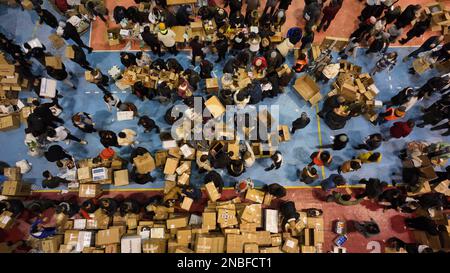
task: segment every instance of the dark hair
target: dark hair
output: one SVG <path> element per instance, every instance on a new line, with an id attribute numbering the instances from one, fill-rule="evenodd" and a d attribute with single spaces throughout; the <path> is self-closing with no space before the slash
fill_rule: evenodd
<path id="1" fill-rule="evenodd" d="M 369 156 L 368 160 L 372 162 L 374 162 L 378 160 L 380 158 L 381 154 L 378 152 L 377 152 L 373 153 L 373 154 Z"/>
<path id="2" fill-rule="evenodd" d="M 56 131 L 52 128 L 48 128 L 46 132 L 46 133 L 48 137 L 52 137 L 56 136 Z"/>
<path id="3" fill-rule="evenodd" d="M 150 30 L 149 26 L 145 26 L 144 28 L 144 32 L 150 32 Z"/>
<path id="4" fill-rule="evenodd" d="M 125 136 L 127 135 L 123 132 L 119 132 L 118 135 L 118 137 L 123 138 L 127 137 Z"/>
<path id="5" fill-rule="evenodd" d="M 313 167 L 309 170 L 312 175 L 316 175 L 317 173 L 317 169 Z"/>
<path id="6" fill-rule="evenodd" d="M 139 60 L 142 56 L 143 54 L 144 53 L 140 51 L 136 53 L 136 56 Z"/>
<path id="7" fill-rule="evenodd" d="M 320 155 L 320 160 L 324 161 L 328 161 L 330 159 L 331 155 L 328 151 L 323 151 Z"/>
<path id="8" fill-rule="evenodd" d="M 41 103 L 37 100 L 33 100 L 32 103 L 34 106 L 39 106 L 40 104 Z"/>
<path id="9" fill-rule="evenodd" d="M 414 120 L 410 119 L 408 121 L 407 119 L 407 124 L 410 128 L 414 128 L 415 126 L 415 124 Z"/>
<path id="10" fill-rule="evenodd" d="M 63 212 L 64 211 L 64 207 L 59 205 L 57 206 L 56 206 L 55 211 L 57 214 L 58 212 L 58 214 Z"/>
<path id="11" fill-rule="evenodd" d="M 359 169 L 361 168 L 361 164 L 357 161 L 351 161 L 350 164 L 351 168 L 354 169 Z"/>
<path id="12" fill-rule="evenodd" d="M 102 161 L 102 160 L 100 156 L 96 156 L 98 157 L 94 157 L 92 160 L 92 161 L 94 164 L 99 163 Z"/>
<path id="13" fill-rule="evenodd" d="M 200 160 L 201 162 L 205 162 L 208 158 L 208 156 L 206 155 L 201 155 Z"/>
<path id="14" fill-rule="evenodd" d="M 59 160 L 57 161 L 56 162 L 57 167 L 61 168 L 65 165 Z"/>
<path id="15" fill-rule="evenodd" d="M 48 178 L 51 176 L 51 173 L 47 170 L 43 172 L 42 175 L 43 177 Z"/>
<path id="16" fill-rule="evenodd" d="M 305 53 L 301 53 L 298 58 L 299 59 L 306 59 L 306 54 Z"/>
<path id="17" fill-rule="evenodd" d="M 340 176 L 336 176 L 333 180 L 333 182 L 337 185 L 345 185 L 345 181 L 343 177 L 339 175 Z"/>

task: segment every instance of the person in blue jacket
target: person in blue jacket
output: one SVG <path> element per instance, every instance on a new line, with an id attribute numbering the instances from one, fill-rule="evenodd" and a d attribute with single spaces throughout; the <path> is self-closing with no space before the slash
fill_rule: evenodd
<path id="1" fill-rule="evenodd" d="M 45 227 L 43 224 L 46 219 L 37 218 L 33 223 L 30 228 L 30 235 L 35 238 L 38 239 L 43 239 L 54 236 L 56 233 L 56 227 Z"/>

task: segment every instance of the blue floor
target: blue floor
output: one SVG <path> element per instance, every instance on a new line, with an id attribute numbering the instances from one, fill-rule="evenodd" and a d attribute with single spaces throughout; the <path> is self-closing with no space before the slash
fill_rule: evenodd
<path id="1" fill-rule="evenodd" d="M 118 132 L 126 127 L 137 131 L 139 144 L 153 152 L 162 148 L 157 134 L 144 134 L 137 124 L 137 120 L 113 122 L 114 114 L 108 112 L 97 86 L 87 83 L 84 79 L 84 70 L 69 60 L 63 59 L 67 68 L 79 77 L 77 84 L 78 89 L 74 91 L 58 84 L 58 88 L 64 97 L 60 102 L 64 109 L 62 116 L 67 121 L 65 125 L 77 136 L 84 138 L 90 143 L 84 146 L 74 143 L 70 145 L 59 143 L 78 159 L 95 156 L 101 151 L 102 147 L 96 134 L 84 134 L 72 126 L 70 118 L 74 112 L 83 111 L 93 114 L 96 127 Z M 279 124 L 289 124 L 305 110 L 311 118 L 311 122 L 307 128 L 297 132 L 290 142 L 281 144 L 279 149 L 284 156 L 284 164 L 280 169 L 269 172 L 263 171 L 270 163 L 268 159 L 258 160 L 254 166 L 245 173 L 239 179 L 250 177 L 260 186 L 265 183 L 278 183 L 288 186 L 305 186 L 299 182 L 296 175 L 296 170 L 305 166 L 309 161 L 309 156 L 319 144 L 318 137 L 318 127 L 314 109 L 295 93 L 290 86 L 286 92 L 273 99 L 267 99 L 262 103 L 269 105 L 280 105 L 280 115 Z M 384 155 L 381 164 L 365 164 L 360 171 L 345 175 L 350 184 L 356 184 L 361 178 L 378 177 L 390 183 L 391 173 L 400 171 L 400 162 L 397 157 L 397 152 L 404 147 L 405 142 L 410 140 L 449 141 L 449 137 L 441 137 L 436 130 L 432 132 L 428 129 L 415 128 L 412 134 L 404 139 L 388 141 L 378 150 Z M 33 32 L 54 55 L 64 55 L 64 49 L 54 50 L 47 38 L 50 34 L 50 28 L 44 25 L 34 31 L 37 18 L 35 13 L 18 9 L 4 8 L 0 9 L 1 30 L 18 43 L 22 43 L 31 39 Z M 17 160 L 26 159 L 33 165 L 32 171 L 24 175 L 24 179 L 35 184 L 34 189 L 41 189 L 41 172 L 47 169 L 57 174 L 57 168 L 52 164 L 48 164 L 45 158 L 35 158 L 27 155 L 27 149 L 23 142 L 25 125 L 19 129 L 0 133 L 0 160 L 14 165 Z M 321 133 L 324 145 L 330 142 L 330 136 L 344 132 L 350 136 L 350 145 L 342 151 L 333 152 L 334 160 L 331 167 L 324 170 L 326 176 L 334 172 L 342 162 L 356 155 L 358 151 L 351 149 L 351 145 L 359 143 L 369 134 L 387 130 L 389 124 L 379 128 L 374 126 L 362 117 L 358 117 L 349 121 L 343 130 L 331 131 L 322 120 L 321 125 Z M 420 87 L 431 75 L 432 71 L 420 76 L 412 76 L 407 73 L 410 63 L 402 63 L 401 59 L 414 48 L 391 48 L 399 53 L 399 62 L 391 73 L 382 72 L 375 76 L 375 81 L 380 93 L 377 99 L 386 101 L 399 90 L 407 86 Z M 148 115 L 154 119 L 162 129 L 169 127 L 164 121 L 162 116 L 168 107 L 152 101 L 141 102 L 129 92 L 122 93 L 115 85 L 111 85 L 110 90 L 117 93 L 121 100 L 135 103 L 141 115 Z M 106 73 L 114 65 L 121 66 L 118 52 L 98 52 L 88 55 L 88 61 Z M 367 58 L 360 49 L 356 60 L 348 60 L 363 67 L 363 71 L 370 71 L 377 57 Z M 156 182 L 143 185 L 131 184 L 126 188 L 161 188 L 165 182 L 161 171 L 155 171 Z M 420 107 L 429 105 L 434 101 L 432 99 L 417 105 L 407 113 L 407 118 L 419 116 Z M 186 69 L 190 64 L 189 53 L 183 52 L 176 57 Z M 198 184 L 203 179 L 194 169 L 190 183 Z M 121 148 L 120 156 L 127 158 L 131 148 Z M 227 185 L 230 185 L 238 179 L 224 175 Z M 221 77 L 223 62 L 215 70 L 216 76 Z M 330 91 L 329 86 L 322 86 L 321 93 L 324 95 Z M 34 96 L 32 92 L 20 92 L 23 98 Z M 88 43 L 89 32 L 82 37 Z M 208 55 L 207 59 L 213 61 L 216 57 Z M 289 56 L 288 63 L 292 65 L 293 57 Z M 43 69 L 36 66 L 36 72 Z M 167 53 L 165 58 L 171 57 Z M 317 185 L 319 181 L 311 185 Z"/>

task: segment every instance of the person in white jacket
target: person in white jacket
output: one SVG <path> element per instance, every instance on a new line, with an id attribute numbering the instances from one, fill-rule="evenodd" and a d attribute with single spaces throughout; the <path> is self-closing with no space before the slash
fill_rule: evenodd
<path id="1" fill-rule="evenodd" d="M 164 23 L 160 23 L 159 25 L 158 40 L 167 48 L 170 53 L 175 55 L 175 57 L 178 53 L 178 51 L 176 48 L 176 43 L 175 39 L 176 35 L 175 32 L 169 28 L 168 29 Z"/>
<path id="2" fill-rule="evenodd" d="M 134 147 L 134 144 L 138 144 L 138 143 L 135 139 L 137 135 L 138 134 L 134 131 L 130 129 L 124 129 L 119 133 L 118 134 L 118 144 L 121 146 L 129 146 Z"/>
<path id="3" fill-rule="evenodd" d="M 47 135 L 47 140 L 51 142 L 66 141 L 66 143 L 69 143 L 71 139 L 72 140 L 77 142 L 83 145 L 86 145 L 88 141 L 82 140 L 72 135 L 68 129 L 63 126 L 60 126 L 53 129 L 54 128 L 49 128 L 46 133 Z"/>

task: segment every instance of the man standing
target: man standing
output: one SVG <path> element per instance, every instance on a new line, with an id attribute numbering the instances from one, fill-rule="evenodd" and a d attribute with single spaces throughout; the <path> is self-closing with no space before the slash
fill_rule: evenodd
<path id="1" fill-rule="evenodd" d="M 69 22 L 65 22 L 61 21 L 60 20 L 59 25 L 63 30 L 63 31 L 61 36 L 66 40 L 72 39 L 77 45 L 88 50 L 88 53 L 91 53 L 94 49 L 85 45 L 80 36 L 76 28 Z"/>
<path id="2" fill-rule="evenodd" d="M 410 58 L 416 58 L 420 53 L 425 52 L 431 50 L 435 48 L 444 40 L 444 36 L 442 35 L 435 35 L 437 36 L 432 36 L 425 41 L 420 47 L 412 52 L 403 59 L 404 63 L 405 62 Z"/>
<path id="3" fill-rule="evenodd" d="M 339 10 L 341 9 L 343 0 L 332 0 L 328 6 L 323 9 L 323 16 L 321 21 L 317 29 L 318 32 L 320 32 L 322 28 L 324 26 L 323 30 L 326 31 L 335 17 Z"/>

